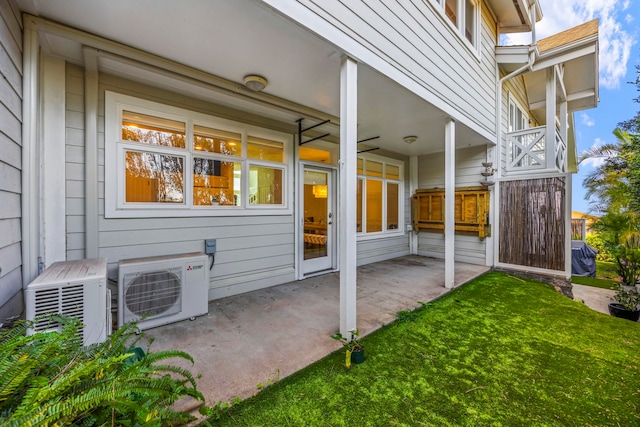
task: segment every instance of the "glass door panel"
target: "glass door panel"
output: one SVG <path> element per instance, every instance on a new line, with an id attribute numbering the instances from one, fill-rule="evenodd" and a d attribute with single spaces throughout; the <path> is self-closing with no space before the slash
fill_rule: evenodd
<path id="1" fill-rule="evenodd" d="M 331 171 L 308 167 L 305 167 L 303 180 L 303 219 L 302 248 L 303 270 L 305 274 L 332 268 L 332 226 L 333 222 L 331 180 Z"/>

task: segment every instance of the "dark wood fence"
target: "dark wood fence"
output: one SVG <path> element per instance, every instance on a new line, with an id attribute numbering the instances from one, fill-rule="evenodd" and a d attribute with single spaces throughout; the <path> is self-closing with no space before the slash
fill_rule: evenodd
<path id="1" fill-rule="evenodd" d="M 565 183 L 564 178 L 543 178 L 535 179 L 501 182 L 500 187 L 500 240 L 499 261 L 503 263 L 563 271 L 565 259 L 564 253 L 565 221 L 564 199 L 565 195 Z"/>

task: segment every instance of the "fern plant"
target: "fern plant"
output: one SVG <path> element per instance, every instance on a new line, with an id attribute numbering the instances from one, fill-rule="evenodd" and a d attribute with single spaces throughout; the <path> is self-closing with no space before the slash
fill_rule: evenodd
<path id="1" fill-rule="evenodd" d="M 197 390 L 194 376 L 187 370 L 165 362 L 169 358 L 182 358 L 194 363 L 190 355 L 181 351 L 159 351 L 136 358 L 131 349 L 141 339 L 136 324 L 128 324 L 118 330 L 104 342 L 84 347 L 78 332 L 82 325 L 79 320 L 53 315 L 44 320 L 60 325 L 57 332 L 43 332 L 26 336 L 27 329 L 36 322 L 19 321 L 10 329 L 0 329 L 0 425 L 15 426 L 44 425 L 111 425 L 132 426 L 145 425 L 158 426 L 189 422 L 194 416 L 173 410 L 170 405 L 186 395 L 202 402 L 204 396 Z"/>

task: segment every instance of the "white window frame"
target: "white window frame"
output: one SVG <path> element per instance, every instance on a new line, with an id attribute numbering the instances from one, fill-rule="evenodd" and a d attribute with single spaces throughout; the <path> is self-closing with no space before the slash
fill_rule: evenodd
<path id="1" fill-rule="evenodd" d="M 363 180 L 362 193 L 362 214 L 363 232 L 357 232 L 357 240 L 369 240 L 381 238 L 386 238 L 394 236 L 400 236 L 405 234 L 404 191 L 404 162 L 399 160 L 394 159 L 372 154 L 363 153 L 358 155 L 358 159 L 363 159 L 363 172 L 357 174 L 357 180 Z M 382 218 L 383 230 L 378 232 L 366 232 L 366 179 L 382 181 Z M 386 230 L 387 216 L 387 182 L 398 184 L 398 228 L 394 230 Z M 366 163 L 368 160 L 383 164 L 383 176 L 379 177 L 366 175 Z M 399 167 L 399 179 L 397 180 L 384 177 L 386 170 L 386 164 Z"/>
<path id="2" fill-rule="evenodd" d="M 105 218 L 176 217 L 222 216 L 289 215 L 293 213 L 293 190 L 292 163 L 293 135 L 217 117 L 105 90 L 105 205 Z M 125 203 L 124 151 L 129 150 L 173 155 L 184 158 L 184 202 L 180 204 L 166 203 Z M 193 157 L 242 163 L 241 184 L 241 206 L 203 206 L 193 205 Z M 123 110 L 184 122 L 186 126 L 186 148 L 151 146 L 121 139 L 122 114 Z M 279 205 L 249 205 L 249 170 L 251 165 L 283 170 L 282 191 L 283 203 Z M 234 156 L 198 151 L 193 148 L 193 133 L 194 125 L 204 126 L 240 134 L 242 141 L 241 156 Z M 256 137 L 283 143 L 283 162 L 273 162 L 248 157 L 247 148 L 247 137 Z"/>
<path id="3" fill-rule="evenodd" d="M 463 43 L 475 56 L 478 61 L 481 61 L 481 31 L 482 23 L 481 6 L 482 2 L 479 0 L 470 0 L 474 7 L 474 11 L 473 18 L 475 21 L 473 38 L 474 43 L 470 42 L 465 35 L 466 31 L 466 14 L 465 12 L 466 4 L 465 0 L 457 0 L 457 24 L 454 24 L 447 16 L 445 10 L 446 0 L 429 0 L 429 2 L 438 12 L 441 18 L 457 35 L 461 39 Z"/>
<path id="4" fill-rule="evenodd" d="M 522 106 L 514 96 L 510 91 L 509 96 L 507 115 L 507 133 L 528 129 L 529 127 L 529 120 L 528 111 L 522 107 Z M 513 126 L 511 112 L 512 107 L 515 109 L 520 110 L 522 117 L 521 128 L 517 129 Z"/>

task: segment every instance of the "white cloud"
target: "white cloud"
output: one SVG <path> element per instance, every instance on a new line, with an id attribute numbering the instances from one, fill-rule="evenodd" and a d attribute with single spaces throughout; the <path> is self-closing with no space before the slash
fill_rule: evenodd
<path id="1" fill-rule="evenodd" d="M 625 17 L 625 21 L 627 24 L 631 24 L 633 22 L 634 18 L 631 14 L 627 14 Z"/>
<path id="2" fill-rule="evenodd" d="M 586 113 L 581 113 L 581 119 L 583 124 L 589 127 L 591 127 L 595 125 L 595 123 L 593 119 Z"/>
<path id="3" fill-rule="evenodd" d="M 631 48 L 636 41 L 632 35 L 623 28 L 622 21 L 628 19 L 629 13 L 623 16 L 623 12 L 630 7 L 630 0 L 566 0 L 562 1 L 546 0 L 540 0 L 544 18 L 536 25 L 536 37 L 540 39 L 596 18 L 599 18 L 599 43 L 600 55 L 599 59 L 600 73 L 600 84 L 606 88 L 618 88 L 626 73 L 630 54 Z M 510 44 L 527 44 L 531 42 L 531 34 L 514 34 L 505 37 L 505 43 Z"/>

